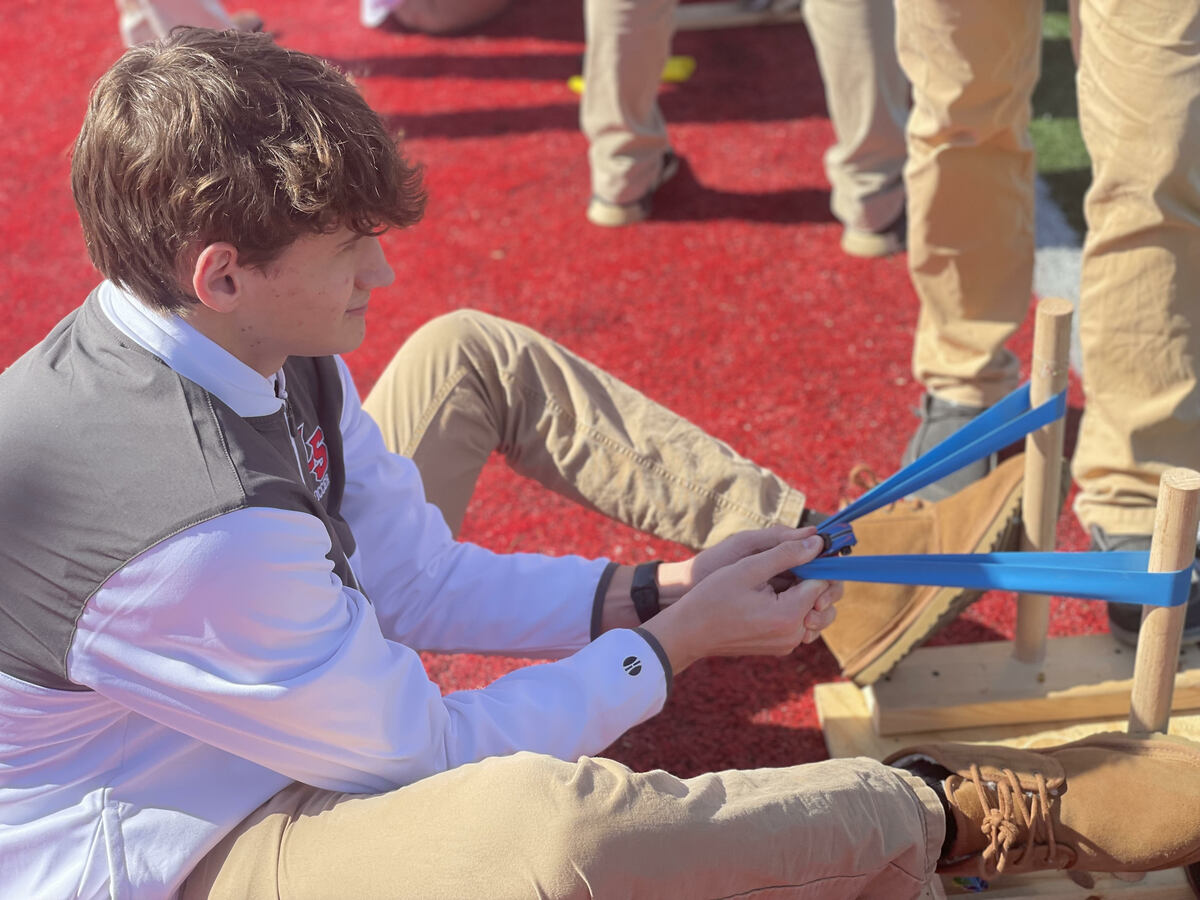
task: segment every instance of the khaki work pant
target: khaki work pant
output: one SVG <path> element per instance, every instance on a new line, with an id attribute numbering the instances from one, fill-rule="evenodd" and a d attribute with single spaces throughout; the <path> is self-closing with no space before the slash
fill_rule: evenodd
<path id="1" fill-rule="evenodd" d="M 1081 490 L 1074 509 L 1085 529 L 1095 524 L 1114 534 L 1151 532 L 1159 475 L 1170 465 L 1200 468 L 1200 395 L 1196 377 L 1200 346 L 1200 115 L 1200 2 L 1196 0 L 1081 0 L 1081 59 L 1077 82 L 1080 121 L 1095 175 L 1085 206 L 1088 228 L 1083 254 L 1079 317 L 1085 408 L 1072 470 Z M 897 33 L 900 61 L 913 87 L 907 171 L 910 272 L 921 303 L 912 371 L 933 395 L 973 407 L 991 405 L 1018 384 L 1019 361 L 1003 346 L 1029 312 L 1034 248 L 1034 157 L 1029 135 L 1030 99 L 1038 77 L 1043 0 L 982 3 L 965 0 L 906 0 L 898 5 Z"/>
<path id="2" fill-rule="evenodd" d="M 521 753 L 466 765 L 377 796 L 345 794 L 294 784 L 270 799 L 215 848 L 184 883 L 181 900 L 334 900 L 433 900 L 597 898 L 619 900 L 767 897 L 794 900 L 896 900 L 945 896 L 933 870 L 944 834 L 944 814 L 935 793 L 916 777 L 866 758 L 823 762 L 789 768 L 720 772 L 682 780 L 661 771 L 638 773 L 600 757 L 567 762 L 536 754 Z"/>
<path id="3" fill-rule="evenodd" d="M 636 773 L 610 760 L 585 758 L 570 762 L 524 753 L 459 767 L 387 793 L 355 796 L 294 784 L 261 806 L 205 858 L 185 883 L 183 898 L 379 899 L 388 898 L 708 898 L 756 895 L 817 900 L 864 897 L 882 900 L 943 896 L 933 872 L 946 827 L 941 803 L 923 781 L 869 759 L 839 760 L 788 768 L 722 772 L 681 780 L 664 772 Z M 459 312 L 432 321 L 408 340 L 364 403 L 392 448 L 415 457 L 431 497 L 457 532 L 477 475 L 491 452 L 498 449 L 515 469 L 627 523 L 696 547 L 742 528 L 798 520 L 804 499 L 780 480 L 616 380 L 527 328 L 479 313 Z"/>
<path id="4" fill-rule="evenodd" d="M 480 472 L 492 452 L 499 452 L 511 468 L 580 504 L 647 533 L 694 548 L 708 546 L 735 532 L 777 524 L 797 525 L 804 508 L 804 495 L 773 474 L 627 385 L 529 328 L 478 312 L 462 311 L 439 317 L 418 330 L 397 353 L 363 404 L 380 426 L 389 449 L 413 459 L 421 472 L 428 500 L 439 507 L 456 536 Z"/>
<path id="5" fill-rule="evenodd" d="M 824 156 L 833 213 L 847 228 L 879 232 L 894 222 L 904 210 L 903 168 L 905 156 L 904 126 L 908 108 L 908 85 L 898 63 L 895 47 L 895 17 L 892 0 L 804 0 L 803 11 L 823 82 L 836 142 Z M 661 72 L 669 54 L 677 0 L 585 0 L 586 51 L 584 65 L 585 89 L 581 105 L 581 126 L 588 141 L 593 195 L 611 203 L 630 204 L 654 188 L 664 152 L 669 149 L 666 125 L 657 101 Z M 766 66 L 763 77 L 783 77 L 781 84 L 764 84 L 766 90 L 786 90 L 787 73 Z"/>

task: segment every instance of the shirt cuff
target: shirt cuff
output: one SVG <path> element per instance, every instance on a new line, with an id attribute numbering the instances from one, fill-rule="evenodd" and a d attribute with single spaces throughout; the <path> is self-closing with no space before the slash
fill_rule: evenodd
<path id="1" fill-rule="evenodd" d="M 605 596 L 614 574 L 619 566 L 618 562 L 609 562 L 602 573 L 595 592 L 591 617 L 590 639 L 594 640 L 600 636 Z"/>
<path id="2" fill-rule="evenodd" d="M 666 695 L 669 698 L 673 684 L 673 671 L 670 661 L 661 644 L 655 636 L 643 628 L 639 627 L 633 630 L 643 638 L 655 653 L 662 667 L 665 679 Z"/>

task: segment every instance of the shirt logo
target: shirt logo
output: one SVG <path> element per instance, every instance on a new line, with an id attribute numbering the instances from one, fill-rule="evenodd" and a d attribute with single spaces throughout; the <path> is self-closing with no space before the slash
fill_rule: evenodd
<path id="1" fill-rule="evenodd" d="M 623 661 L 622 666 L 626 673 L 631 676 L 637 676 L 642 671 L 642 664 L 640 659 L 635 656 L 628 656 Z"/>
<path id="2" fill-rule="evenodd" d="M 315 481 L 314 494 L 319 501 L 328 490 L 330 482 L 328 471 L 329 461 L 329 456 L 322 429 L 318 425 L 306 439 L 304 435 L 304 424 L 297 425 L 296 432 L 305 450 L 308 468 Z"/>

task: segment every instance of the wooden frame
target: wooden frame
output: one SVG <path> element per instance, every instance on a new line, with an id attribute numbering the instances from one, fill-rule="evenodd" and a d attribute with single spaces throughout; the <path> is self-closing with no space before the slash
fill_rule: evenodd
<path id="1" fill-rule="evenodd" d="M 1046 640 L 1049 609 L 1047 597 L 1020 595 L 1014 641 L 918 649 L 902 660 L 888 677 L 866 688 L 847 682 L 818 685 L 814 693 L 818 716 L 831 757 L 868 756 L 878 759 L 913 744 L 934 741 L 997 743 L 1030 748 L 1059 744 L 1100 731 L 1127 729 L 1131 732 L 1167 731 L 1200 741 L 1200 712 L 1172 716 L 1172 710 L 1200 709 L 1200 646 L 1180 647 L 1186 606 L 1145 608 L 1136 652 L 1103 635 Z M 993 897 L 1179 898 L 1194 896 L 1182 869 L 1154 873 L 1137 881 L 1055 873 L 1006 877 L 991 884 L 987 893 Z M 1190 564 L 1196 552 L 1197 523 L 1200 518 L 1200 472 L 1173 468 L 1162 475 L 1148 571 L 1175 571 Z M 1061 495 L 1063 423 L 1057 422 L 1026 440 L 1025 507 L 1024 549 L 1052 551 Z M 1035 407 L 1065 387 L 1071 310 L 1069 302 L 1050 298 L 1039 303 L 1030 398 Z M 947 876 L 942 882 L 949 896 L 969 892 Z"/>

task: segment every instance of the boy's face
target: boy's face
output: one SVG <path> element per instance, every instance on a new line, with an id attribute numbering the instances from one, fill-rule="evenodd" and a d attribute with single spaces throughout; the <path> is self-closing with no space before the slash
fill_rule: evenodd
<path id="1" fill-rule="evenodd" d="M 274 262 L 253 270 L 247 285 L 252 291 L 252 301 L 241 308 L 239 342 L 248 358 L 242 359 L 263 374 L 274 372 L 287 356 L 318 356 L 348 352 L 359 346 L 365 337 L 367 307 L 370 291 L 391 284 L 395 275 L 385 260 L 378 237 L 361 236 L 343 227 L 333 233 L 301 236 Z"/>

